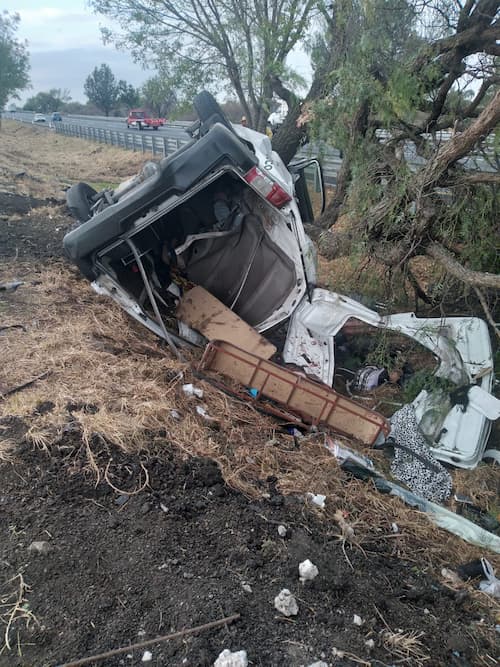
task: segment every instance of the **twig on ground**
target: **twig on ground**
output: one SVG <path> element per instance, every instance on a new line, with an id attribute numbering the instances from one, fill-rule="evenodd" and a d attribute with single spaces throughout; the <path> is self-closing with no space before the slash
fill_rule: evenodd
<path id="1" fill-rule="evenodd" d="M 12 388 L 0 394 L 0 400 L 4 399 L 4 398 L 32 385 L 36 382 L 47 377 L 50 373 L 50 371 L 46 371 L 40 375 L 22 384 Z"/>
<path id="2" fill-rule="evenodd" d="M 183 637 L 226 625 L 240 619 L 240 614 L 234 614 L 234 615 L 204 624 L 196 627 L 183 630 L 167 635 L 162 636 L 105 652 L 59 665 L 58 667 L 78 667 L 103 660 L 124 653 L 144 648 L 158 643 Z"/>

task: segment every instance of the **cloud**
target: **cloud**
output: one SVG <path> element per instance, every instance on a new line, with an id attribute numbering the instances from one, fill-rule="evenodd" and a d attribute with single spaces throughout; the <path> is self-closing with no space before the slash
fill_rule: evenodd
<path id="1" fill-rule="evenodd" d="M 100 22 L 98 17 L 84 8 L 83 2 L 80 9 L 79 3 L 74 3 L 74 6 L 37 6 L 18 9 L 21 20 L 19 36 L 27 39 L 30 52 L 36 52 L 54 50 L 62 50 L 75 47 L 90 47 L 102 45 L 100 30 Z"/>
<path id="2" fill-rule="evenodd" d="M 129 55 L 115 50 L 114 48 L 101 46 L 91 49 L 82 48 L 68 49 L 63 51 L 55 50 L 31 54 L 31 73 L 32 89 L 23 93 L 23 101 L 41 91 L 47 91 L 53 88 L 69 89 L 73 100 L 86 101 L 83 90 L 84 81 L 94 68 L 102 63 L 107 63 L 117 79 L 123 79 L 135 86 L 140 86 L 153 73 L 144 70 L 132 61 Z"/>

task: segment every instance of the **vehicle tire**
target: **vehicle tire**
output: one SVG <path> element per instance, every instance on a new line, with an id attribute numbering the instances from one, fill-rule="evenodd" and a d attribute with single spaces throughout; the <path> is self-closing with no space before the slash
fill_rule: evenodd
<path id="1" fill-rule="evenodd" d="M 234 130 L 229 120 L 211 93 L 207 91 L 202 91 L 193 99 L 193 105 L 201 122 L 200 132 L 203 136 L 215 123 L 221 123 L 232 132 L 234 133 Z"/>
<path id="2" fill-rule="evenodd" d="M 157 131 L 158 130 L 158 126 L 153 126 L 153 130 Z"/>
<path id="3" fill-rule="evenodd" d="M 143 128 L 143 127 L 142 123 L 139 122 L 137 125 L 137 126 L 140 132 Z"/>
<path id="4" fill-rule="evenodd" d="M 94 198 L 97 193 L 97 191 L 87 184 L 82 182 L 80 182 L 70 187 L 66 194 L 66 200 L 68 208 L 72 216 L 77 219 L 79 223 L 83 223 L 90 219 L 92 216 L 91 208 L 94 202 Z"/>

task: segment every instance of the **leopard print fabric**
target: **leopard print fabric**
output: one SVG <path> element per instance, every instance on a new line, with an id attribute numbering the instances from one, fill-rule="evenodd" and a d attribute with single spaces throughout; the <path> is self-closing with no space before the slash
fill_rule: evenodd
<path id="1" fill-rule="evenodd" d="M 406 405 L 391 416 L 391 437 L 395 442 L 395 454 L 391 467 L 391 473 L 399 480 L 406 484 L 410 490 L 428 500 L 436 502 L 442 502 L 450 496 L 452 488 L 451 476 L 447 469 L 436 460 L 432 455 L 426 440 L 419 428 L 414 409 L 411 405 Z M 398 447 L 398 445 L 405 447 L 410 452 Z M 413 456 L 411 452 L 417 453 L 418 457 Z"/>

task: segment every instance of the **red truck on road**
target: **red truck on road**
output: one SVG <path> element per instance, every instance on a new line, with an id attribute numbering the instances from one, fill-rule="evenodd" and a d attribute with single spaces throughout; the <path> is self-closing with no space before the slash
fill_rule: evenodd
<path id="1" fill-rule="evenodd" d="M 149 129 L 157 130 L 166 123 L 166 119 L 162 118 L 153 118 L 145 109 L 134 109 L 129 111 L 129 114 L 127 120 L 127 128 L 136 128 L 140 130 L 151 128 Z"/>

